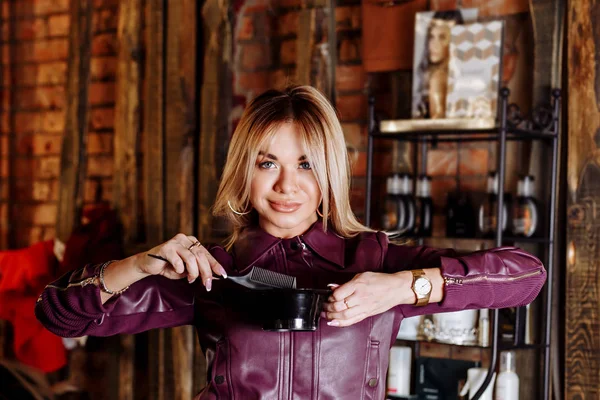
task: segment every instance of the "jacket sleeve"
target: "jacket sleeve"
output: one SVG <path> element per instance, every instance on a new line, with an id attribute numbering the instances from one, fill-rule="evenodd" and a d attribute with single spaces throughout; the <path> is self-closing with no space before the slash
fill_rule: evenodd
<path id="1" fill-rule="evenodd" d="M 452 249 L 435 249 L 424 246 L 401 246 L 387 243 L 387 239 L 382 239 L 384 254 L 383 267 L 385 272 L 393 272 L 421 268 L 440 268 L 445 284 L 443 301 L 422 307 L 407 305 L 400 306 L 405 317 L 469 309 L 517 307 L 531 303 L 538 295 L 546 280 L 546 272 L 541 261 L 532 255 L 516 247 L 502 247 L 465 254 L 460 254 Z"/>
<path id="2" fill-rule="evenodd" d="M 194 284 L 188 284 L 186 279 L 172 280 L 159 276 L 150 276 L 135 283 L 126 291 L 119 295 L 115 295 L 102 305 L 97 277 L 100 265 L 88 265 L 83 268 L 67 273 L 54 282 L 46 286 L 36 303 L 35 314 L 39 321 L 51 332 L 62 337 L 76 337 L 85 335 L 106 336 L 122 333 L 132 334 L 155 328 L 180 326 L 192 323 L 194 316 Z"/>

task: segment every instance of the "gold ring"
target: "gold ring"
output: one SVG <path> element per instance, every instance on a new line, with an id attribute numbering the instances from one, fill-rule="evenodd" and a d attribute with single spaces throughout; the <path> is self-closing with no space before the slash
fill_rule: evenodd
<path id="1" fill-rule="evenodd" d="M 188 247 L 188 250 L 192 251 L 191 250 L 191 249 L 197 246 L 199 246 L 202 244 L 198 241 L 197 241 L 193 243 Z"/>
<path id="2" fill-rule="evenodd" d="M 350 307 L 347 301 L 347 299 L 344 299 L 344 304 L 345 304 L 347 309 L 351 308 Z"/>

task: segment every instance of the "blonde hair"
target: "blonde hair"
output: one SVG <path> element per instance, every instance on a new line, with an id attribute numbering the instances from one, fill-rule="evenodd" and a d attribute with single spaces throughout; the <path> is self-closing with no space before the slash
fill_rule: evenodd
<path id="1" fill-rule="evenodd" d="M 335 111 L 327 99 L 317 90 L 309 86 L 293 86 L 282 91 L 268 90 L 254 99 L 246 108 L 232 137 L 212 214 L 226 217 L 232 223 L 233 232 L 227 243 L 228 249 L 235 242 L 244 228 L 258 222 L 257 212 L 251 209 L 249 198 L 252 177 L 259 151 L 264 150 L 280 126 L 286 123 L 293 123 L 297 128 L 322 194 L 323 227 L 326 231 L 330 222 L 334 232 L 343 237 L 351 237 L 365 231 L 372 231 L 357 220 L 351 209 L 349 196 L 350 184 L 350 170 L 344 135 Z M 247 215 L 234 214 L 229 207 L 228 201 L 236 211 Z"/>

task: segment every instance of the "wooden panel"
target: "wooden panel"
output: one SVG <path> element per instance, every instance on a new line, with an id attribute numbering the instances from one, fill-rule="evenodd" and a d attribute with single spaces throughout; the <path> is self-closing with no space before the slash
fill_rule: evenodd
<path id="1" fill-rule="evenodd" d="M 305 8 L 299 11 L 299 17 L 297 38 L 296 65 L 296 84 L 311 84 L 311 74 L 315 37 L 316 10 Z"/>
<path id="2" fill-rule="evenodd" d="M 147 248 L 157 245 L 165 240 L 165 228 L 164 201 L 165 197 L 164 182 L 164 42 L 165 27 L 164 18 L 165 13 L 163 0 L 146 0 L 145 30 L 146 34 L 145 81 L 143 150 L 144 148 L 144 201 L 146 236 Z M 163 400 L 167 399 L 164 392 L 165 382 L 165 329 L 148 331 L 148 400 Z"/>
<path id="3" fill-rule="evenodd" d="M 231 24 L 228 18 L 228 9 L 230 5 L 230 1 L 209 0 L 204 3 L 202 11 L 204 34 L 203 77 L 201 88 L 200 111 L 200 130 L 201 134 L 199 144 L 199 174 L 197 182 L 198 196 L 198 235 L 201 240 L 208 241 L 218 234 L 215 222 L 210 212 L 216 196 L 221 167 L 219 161 L 219 154 L 228 140 L 230 133 L 229 113 L 231 109 L 232 90 L 230 69 L 231 55 L 231 42 L 227 39 L 231 34 Z"/>
<path id="4" fill-rule="evenodd" d="M 600 50 L 600 3 L 594 0 L 568 1 L 568 88 L 568 141 L 568 210 L 566 290 L 565 399 L 595 399 L 600 397 L 600 306 L 600 245 L 600 65 L 597 61 Z"/>
<path id="5" fill-rule="evenodd" d="M 138 185 L 139 177 L 137 152 L 140 130 L 141 49 L 142 0 L 126 0 L 119 3 L 118 34 L 119 49 L 118 56 L 115 116 L 114 153 L 113 197 L 112 197 L 113 207 L 117 210 L 124 229 L 124 243 L 128 244 L 136 241 L 138 234 Z M 134 391 L 134 354 L 135 338 L 131 335 L 123 335 L 121 339 L 121 351 L 119 355 L 119 382 L 118 387 L 119 399 L 132 400 Z"/>
<path id="6" fill-rule="evenodd" d="M 165 183 L 166 199 L 166 237 L 170 238 L 179 232 L 189 235 L 193 233 L 195 217 L 194 169 L 195 135 L 197 131 L 196 110 L 196 35 L 196 2 L 192 0 L 168 2 L 166 48 L 166 87 L 165 91 L 166 101 L 165 113 L 166 153 L 166 179 Z M 192 398 L 193 378 L 194 335 L 192 326 L 176 327 L 171 330 L 166 351 L 171 353 L 173 390 L 166 392 L 168 398 L 186 400 Z"/>
<path id="7" fill-rule="evenodd" d="M 146 0 L 146 29 L 145 85 L 144 112 L 144 135 L 143 139 L 144 159 L 144 196 L 146 236 L 146 242 L 153 247 L 164 240 L 164 151 L 164 117 L 163 113 L 164 101 L 163 83 L 164 75 L 163 61 L 164 53 L 164 13 L 162 0 Z"/>
<path id="8" fill-rule="evenodd" d="M 182 230 L 181 221 L 194 218 L 192 210 L 184 208 L 181 189 L 185 186 L 184 181 L 193 177 L 181 176 L 184 169 L 182 158 L 188 152 L 188 148 L 193 142 L 196 122 L 195 117 L 195 46 L 189 44 L 195 42 L 195 23 L 189 19 L 195 16 L 194 3 L 190 1 L 169 2 L 167 35 L 166 40 L 166 52 L 165 123 L 166 179 L 165 183 L 166 199 L 165 209 L 166 215 L 166 237 L 170 238 Z M 192 199 L 185 199 L 186 203 L 191 204 Z"/>
<path id="9" fill-rule="evenodd" d="M 88 90 L 90 74 L 90 66 L 92 27 L 92 0 L 71 0 L 70 17 L 69 51 L 66 96 L 67 100 L 66 111 L 65 132 L 63 138 L 61 154 L 61 164 L 58 211 L 59 217 L 56 224 L 56 234 L 59 239 L 65 242 L 74 227 L 79 224 L 83 198 L 83 180 L 85 172 L 85 153 L 88 128 L 89 107 L 88 100 Z"/>
<path id="10" fill-rule="evenodd" d="M 112 198 L 113 206 L 118 212 L 124 229 L 124 240 L 126 244 L 134 242 L 137 237 L 138 217 L 138 185 L 139 177 L 137 152 L 140 133 L 141 57 L 141 28 L 142 0 L 126 0 L 120 2 L 117 37 L 120 44 L 117 63 L 117 78 L 115 113 L 114 156 L 113 194 Z"/>

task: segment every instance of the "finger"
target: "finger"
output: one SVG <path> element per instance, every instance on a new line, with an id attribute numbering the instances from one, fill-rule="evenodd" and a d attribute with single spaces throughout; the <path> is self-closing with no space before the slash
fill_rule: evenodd
<path id="1" fill-rule="evenodd" d="M 328 302 L 324 303 L 324 310 L 328 312 L 339 312 L 347 309 L 348 308 L 346 304 L 342 301 L 340 302 Z"/>
<path id="2" fill-rule="evenodd" d="M 211 269 L 213 271 L 218 275 L 223 276 L 221 277 L 227 278 L 227 273 L 225 269 L 223 267 L 212 255 L 206 248 L 202 247 L 201 248 L 207 259 Z"/>
<path id="3" fill-rule="evenodd" d="M 194 282 L 199 275 L 199 269 L 198 264 L 196 258 L 193 253 L 188 250 L 182 246 L 176 250 L 178 255 L 182 258 L 186 265 L 185 266 L 188 276 L 187 278 L 189 283 Z"/>
<path id="4" fill-rule="evenodd" d="M 352 325 L 361 321 L 365 319 L 368 315 L 366 312 L 361 312 L 353 317 L 345 320 L 339 319 L 335 319 L 326 323 L 330 326 L 339 327 L 346 327 Z"/>
<path id="5" fill-rule="evenodd" d="M 356 284 L 354 281 L 350 281 L 334 289 L 332 294 L 329 301 L 332 302 L 339 301 L 343 301 L 347 297 L 354 293 L 356 288 Z"/>
<path id="6" fill-rule="evenodd" d="M 213 271 L 218 275 L 222 276 L 227 279 L 227 274 L 225 270 L 212 255 L 204 246 L 200 244 L 200 245 L 194 247 L 190 250 L 195 254 L 199 254 L 201 253 L 205 254 L 211 269 Z M 201 243 L 195 236 L 190 235 L 186 237 L 193 243 Z"/>
<path id="7" fill-rule="evenodd" d="M 173 237 L 173 241 L 177 242 L 178 243 L 184 247 L 188 248 L 193 243 L 188 237 L 188 236 L 182 233 L 179 233 Z"/>
<path id="8" fill-rule="evenodd" d="M 365 311 L 363 307 L 352 307 L 341 311 L 327 312 L 327 319 L 332 320 L 347 320 L 353 318 L 357 315 L 365 312 Z"/>
<path id="9" fill-rule="evenodd" d="M 185 273 L 186 268 L 182 259 L 174 249 L 164 249 L 164 258 L 166 258 L 176 273 L 181 275 Z"/>
<path id="10" fill-rule="evenodd" d="M 206 256 L 206 254 L 202 253 L 197 253 L 196 256 L 198 263 L 199 268 L 199 272 L 201 276 L 202 281 L 207 291 L 210 291 L 212 287 L 212 271 L 210 265 Z"/>
<path id="11" fill-rule="evenodd" d="M 191 250 L 200 247 L 202 247 L 201 242 L 194 236 L 188 235 L 190 236 L 186 236 L 187 241 L 184 242 L 190 244 L 187 244 L 188 249 Z"/>

